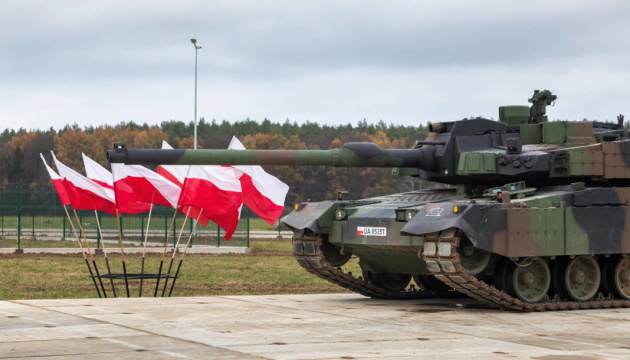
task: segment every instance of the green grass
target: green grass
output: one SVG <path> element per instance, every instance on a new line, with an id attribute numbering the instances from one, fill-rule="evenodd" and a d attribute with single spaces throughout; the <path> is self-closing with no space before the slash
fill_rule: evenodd
<path id="1" fill-rule="evenodd" d="M 253 254 L 231 255 L 187 255 L 184 260 L 180 277 L 177 281 L 173 296 L 243 295 L 314 293 L 337 293 L 345 290 L 308 273 L 298 265 L 291 253 L 291 240 L 256 240 L 251 243 Z M 1 270 L 0 275 L 0 300 L 79 298 L 92 298 L 97 296 L 83 257 L 79 255 L 22 255 L 0 255 Z M 127 255 L 125 261 L 129 273 L 136 273 L 140 271 L 140 255 Z M 146 272 L 157 273 L 160 260 L 160 255 L 146 255 Z M 113 273 L 122 272 L 122 258 L 118 255 L 110 255 L 109 260 Z M 156 280 L 144 282 L 143 296 L 152 296 Z M 138 296 L 139 281 L 130 281 L 132 296 Z M 124 292 L 124 282 L 120 279 L 116 284 L 118 296 L 126 296 Z M 96 260 L 102 274 L 106 268 L 103 257 L 99 255 Z M 348 266 L 354 272 L 359 270 L 355 262 Z M 111 289 L 106 281 L 106 289 Z M 164 263 L 167 267 L 170 258 Z M 175 264 L 180 260 L 177 256 Z"/>

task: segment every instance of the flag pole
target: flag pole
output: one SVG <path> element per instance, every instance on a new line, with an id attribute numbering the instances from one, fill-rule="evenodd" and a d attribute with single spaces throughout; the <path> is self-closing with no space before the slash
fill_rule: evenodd
<path id="1" fill-rule="evenodd" d="M 125 257 L 123 244 L 122 237 L 122 232 L 120 224 L 120 221 L 121 217 L 119 212 L 117 208 L 116 210 L 117 222 L 119 239 L 119 243 L 121 251 L 122 263 L 123 268 L 123 272 L 125 283 L 126 292 L 128 299 L 130 296 L 129 286 L 127 274 Z"/>
<path id="2" fill-rule="evenodd" d="M 73 207 L 73 212 L 84 241 L 85 241 L 85 245 L 88 253 L 92 261 L 97 278 L 98 277 L 101 288 L 103 293 L 103 297 L 107 298 L 107 296 L 98 268 L 96 261 L 92 253 L 87 237 L 86 233 L 84 230 L 80 220 L 76 211 Z M 100 298 L 101 294 L 97 291 Z"/>
<path id="3" fill-rule="evenodd" d="M 178 238 L 173 250 L 172 256 L 170 260 L 168 268 L 167 273 L 170 276 L 175 256 L 178 249 L 178 246 L 180 242 L 182 234 L 186 224 L 186 220 L 188 219 L 191 208 L 189 207 L 184 220 L 182 224 Z M 164 297 L 166 290 L 168 282 L 169 277 L 166 277 L 162 293 L 162 297 Z"/>
<path id="4" fill-rule="evenodd" d="M 163 249 L 162 260 L 165 258 L 166 253 L 170 238 L 171 234 L 172 232 L 173 234 L 173 229 L 178 210 L 176 209 L 175 208 L 174 213 L 171 222 L 164 245 Z"/>
<path id="5" fill-rule="evenodd" d="M 97 210 L 94 210 L 97 226 L 101 240 L 103 254 L 107 269 L 110 280 L 112 291 L 114 297 L 117 297 L 116 291 L 114 283 L 113 277 L 111 277 L 112 274 L 108 256 L 107 255 L 105 241 L 103 235 Z"/>
<path id="6" fill-rule="evenodd" d="M 80 236 L 78 235 L 75 227 L 67 208 L 67 205 L 63 205 L 63 207 L 67 217 L 72 229 L 74 235 L 77 240 L 79 246 L 81 251 L 81 253 L 84 258 L 85 262 L 90 274 L 90 276 L 92 279 L 96 290 L 100 298 L 101 296 L 96 279 L 94 276 L 94 273 L 90 265 L 88 260 L 84 249 L 82 245 Z"/>
<path id="7" fill-rule="evenodd" d="M 190 234 L 187 242 L 178 264 L 176 272 L 174 276 L 168 296 L 170 297 L 174 289 L 175 284 L 179 274 L 183 261 L 192 238 L 195 233 L 194 231 L 203 212 L 203 208 L 202 208 L 197 219 L 196 218 L 193 226 L 193 230 Z"/>
<path id="8" fill-rule="evenodd" d="M 145 265 L 145 258 L 149 233 L 150 224 L 152 212 L 154 206 L 155 205 L 151 204 L 148 217 L 146 230 L 145 234 L 144 245 L 141 262 L 141 272 L 139 290 L 139 297 L 142 297 L 143 282 L 143 278 Z"/>
<path id="9" fill-rule="evenodd" d="M 163 268 L 163 265 L 167 248 L 170 239 L 170 235 L 173 229 L 178 209 L 176 209 L 175 208 L 173 217 L 170 225 L 164 245 L 163 252 L 160 262 L 158 273 L 155 290 L 154 291 L 154 297 L 157 297 L 158 289 L 159 289 L 160 279 L 162 274 L 161 272 Z"/>

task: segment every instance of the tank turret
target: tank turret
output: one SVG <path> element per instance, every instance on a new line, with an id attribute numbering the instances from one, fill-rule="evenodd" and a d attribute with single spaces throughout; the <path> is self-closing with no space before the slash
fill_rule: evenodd
<path id="1" fill-rule="evenodd" d="M 602 123 L 587 121 L 569 122 L 565 121 L 547 122 L 546 107 L 558 98 L 548 90 L 536 91 L 529 100 L 532 104 L 531 108 L 520 106 L 502 106 L 499 111 L 500 122 L 481 118 L 429 124 L 429 134 L 426 140 L 417 141 L 414 149 L 381 149 L 373 143 L 346 143 L 340 149 L 324 150 L 185 150 L 125 149 L 123 144 L 117 143 L 114 150 L 107 151 L 108 161 L 130 164 L 229 165 L 306 165 L 344 167 L 382 167 L 405 168 L 404 174 L 414 174 L 424 180 L 456 185 L 463 184 L 469 187 L 486 186 L 497 186 L 525 179 L 530 184 L 539 186 L 584 182 L 590 184 L 626 184 L 630 175 L 630 156 L 621 156 L 630 145 L 628 133 L 618 124 Z"/>
<path id="2" fill-rule="evenodd" d="M 358 200 L 347 200 L 341 196 L 335 201 L 307 202 L 296 205 L 295 210 L 283 218 L 283 224 L 293 230 L 293 254 L 300 266 L 309 272 L 340 286 L 370 297 L 393 299 L 428 298 L 464 295 L 499 308 L 533 311 L 620 307 L 630 307 L 630 133 L 625 128 L 622 114 L 617 119 L 617 123 L 548 121 L 545 109 L 558 98 L 548 90 L 535 92 L 529 100 L 532 106 L 503 106 L 499 108 L 499 121 L 480 118 L 429 124 L 429 135 L 412 149 L 381 149 L 373 143 L 347 143 L 337 150 L 169 150 L 127 149 L 120 143 L 107 152 L 108 161 L 132 164 L 227 165 L 318 165 L 344 167 L 393 167 L 397 173 L 457 186 L 444 189 L 428 189 Z M 345 272 L 344 266 L 352 257 L 358 258 L 361 276 Z"/>

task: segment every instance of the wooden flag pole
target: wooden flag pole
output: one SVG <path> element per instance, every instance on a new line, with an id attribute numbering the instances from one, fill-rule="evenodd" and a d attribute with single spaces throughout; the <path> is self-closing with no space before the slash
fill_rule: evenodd
<path id="1" fill-rule="evenodd" d="M 124 279 L 125 279 L 125 285 L 127 297 L 130 297 L 130 293 L 127 272 L 126 265 L 125 256 L 122 237 L 122 232 L 120 224 L 120 220 L 121 218 L 118 209 L 116 209 L 117 222 L 119 239 L 119 243 L 121 251 L 122 262 Z"/>
<path id="2" fill-rule="evenodd" d="M 113 296 L 117 297 L 116 291 L 114 283 L 113 277 L 111 277 L 112 274 L 108 256 L 107 255 L 105 241 L 103 235 L 97 210 L 94 210 L 97 225 L 97 229 L 98 229 L 101 241 L 103 254 L 109 277 L 110 275 L 110 282 L 112 290 Z"/>
<path id="3" fill-rule="evenodd" d="M 92 253 L 87 237 L 77 213 L 73 207 L 73 212 L 84 241 L 88 253 L 92 261 L 97 278 L 98 277 L 101 288 L 103 293 L 103 297 L 107 298 L 107 296 L 104 285 L 101 278 L 96 261 Z M 100 294 L 99 292 L 99 297 L 101 297 Z"/>
<path id="4" fill-rule="evenodd" d="M 167 249 L 169 242 L 171 234 L 172 232 L 173 234 L 173 229 L 175 222 L 178 210 L 176 209 L 175 208 L 174 213 L 173 218 L 172 218 L 164 245 L 163 249 L 162 260 L 164 260 Z"/>
<path id="5" fill-rule="evenodd" d="M 159 289 L 160 279 L 162 274 L 161 272 L 163 268 L 163 265 L 167 248 L 169 240 L 170 240 L 170 235 L 173 229 L 178 209 L 176 209 L 175 208 L 173 217 L 170 225 L 164 245 L 162 256 L 160 262 L 157 279 L 155 288 L 154 293 L 154 297 L 157 297 L 158 289 Z"/>
<path id="6" fill-rule="evenodd" d="M 199 219 L 201 216 L 203 212 L 203 208 L 202 208 L 197 219 L 196 220 L 193 226 L 193 230 L 190 234 L 187 242 L 178 264 L 177 269 L 172 282 L 168 295 L 170 297 L 172 293 L 182 265 L 183 261 L 184 258 L 186 254 L 195 230 Z"/>
<path id="7" fill-rule="evenodd" d="M 147 225 L 145 235 L 144 244 L 141 262 L 141 272 L 139 290 L 139 297 L 142 297 L 143 283 L 143 279 L 145 264 L 145 258 L 146 254 L 147 244 L 149 233 L 150 224 L 152 212 L 154 206 L 152 203 L 151 205 L 147 222 Z"/>
<path id="8" fill-rule="evenodd" d="M 172 256 L 170 260 L 167 272 L 168 275 L 165 280 L 164 285 L 162 292 L 162 297 L 164 297 L 166 290 L 169 278 L 171 273 L 172 267 L 177 250 L 186 224 L 186 221 L 189 217 L 189 215 L 191 208 L 189 207 L 184 220 L 182 224 L 178 238 L 173 250 Z"/>
<path id="9" fill-rule="evenodd" d="M 75 227 L 67 208 L 67 205 L 63 205 L 64 210 L 72 229 L 74 235 L 77 240 L 79 246 L 83 257 L 89 272 L 91 278 L 92 278 L 94 285 L 100 299 L 102 297 L 92 269 L 90 265 L 84 249 L 82 245 L 80 236 L 78 235 Z"/>

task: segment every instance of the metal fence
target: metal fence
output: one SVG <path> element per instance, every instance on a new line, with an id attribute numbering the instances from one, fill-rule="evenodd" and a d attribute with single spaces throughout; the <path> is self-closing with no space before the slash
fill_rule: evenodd
<path id="1" fill-rule="evenodd" d="M 199 226 L 195 227 L 193 219 L 186 219 L 185 215 L 163 206 L 155 206 L 150 217 L 148 213 L 135 215 L 123 214 L 120 218 L 103 212 L 80 210 L 74 211 L 68 207 L 71 223 L 64 208 L 60 203 L 54 189 L 29 189 L 21 184 L 1 184 L 0 189 L 0 248 L 51 247 L 65 246 L 58 241 L 76 241 L 73 226 L 79 231 L 77 224 L 81 225 L 89 241 L 94 242 L 96 247 L 100 247 L 110 242 L 118 242 L 122 239 L 124 246 L 141 246 L 146 238 L 148 246 L 163 246 L 167 238 L 175 243 L 180 234 L 183 240 L 179 244 L 185 244 L 192 232 L 191 245 L 234 246 L 249 247 L 250 235 L 250 227 L 251 211 L 244 206 L 237 230 L 229 242 L 224 241 L 224 232 L 219 226 L 210 221 L 206 227 Z"/>

